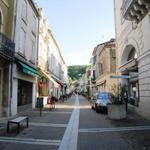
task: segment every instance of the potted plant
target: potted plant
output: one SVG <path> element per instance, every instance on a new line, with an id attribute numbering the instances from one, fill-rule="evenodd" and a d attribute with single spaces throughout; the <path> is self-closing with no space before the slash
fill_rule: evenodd
<path id="1" fill-rule="evenodd" d="M 125 100 L 126 96 L 125 96 L 127 93 L 127 89 L 125 85 L 118 84 L 120 85 L 114 85 L 112 88 L 113 95 L 112 98 L 112 103 L 108 105 L 108 117 L 111 119 L 121 119 L 126 118 L 126 107 L 125 102 L 126 98 Z"/>

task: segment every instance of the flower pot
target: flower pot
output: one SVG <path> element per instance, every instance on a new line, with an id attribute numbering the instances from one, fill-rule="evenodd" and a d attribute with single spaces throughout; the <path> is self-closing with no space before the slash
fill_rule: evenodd
<path id="1" fill-rule="evenodd" d="M 125 104 L 117 105 L 113 104 L 109 104 L 108 107 L 108 117 L 111 119 L 117 119 L 115 120 L 119 119 L 123 119 L 126 118 L 126 113 Z"/>

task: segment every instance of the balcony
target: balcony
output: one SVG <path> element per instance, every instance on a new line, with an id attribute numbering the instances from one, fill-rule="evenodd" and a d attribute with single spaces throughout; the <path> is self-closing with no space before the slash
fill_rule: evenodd
<path id="1" fill-rule="evenodd" d="M 125 19 L 131 21 L 138 23 L 139 23 L 150 10 L 150 1 L 148 0 L 124 0 L 121 8 L 122 14 Z"/>
<path id="2" fill-rule="evenodd" d="M 5 59 L 9 60 L 13 60 L 15 52 L 15 46 L 14 42 L 7 38 L 4 34 L 0 32 L 0 56 L 4 58 Z"/>

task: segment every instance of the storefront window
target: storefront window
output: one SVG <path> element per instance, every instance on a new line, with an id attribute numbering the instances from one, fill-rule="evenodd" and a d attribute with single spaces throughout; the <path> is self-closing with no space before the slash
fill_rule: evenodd
<path id="1" fill-rule="evenodd" d="M 32 83 L 21 80 L 18 80 L 18 106 L 29 104 L 33 103 L 32 102 Z"/>

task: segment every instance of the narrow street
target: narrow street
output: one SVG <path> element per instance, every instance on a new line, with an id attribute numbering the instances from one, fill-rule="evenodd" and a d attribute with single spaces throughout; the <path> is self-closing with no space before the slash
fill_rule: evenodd
<path id="1" fill-rule="evenodd" d="M 21 125 L 21 130 L 18 135 L 15 127 L 11 128 L 12 129 L 10 133 L 6 133 L 0 136 L 0 150 L 24 150 L 28 149 L 33 150 L 45 150 L 49 149 L 54 150 L 113 150 L 150 150 L 150 136 L 149 138 L 150 130 L 150 121 L 146 120 L 135 114 L 133 114 L 131 110 L 129 110 L 127 119 L 119 121 L 115 121 L 109 120 L 106 113 L 97 113 L 91 109 L 89 102 L 82 96 L 73 95 L 71 98 L 63 103 L 56 103 L 56 109 L 50 111 L 47 109 L 43 110 L 41 118 L 38 110 L 29 110 L 23 113 L 29 116 L 29 128 L 25 128 L 25 124 Z"/>

